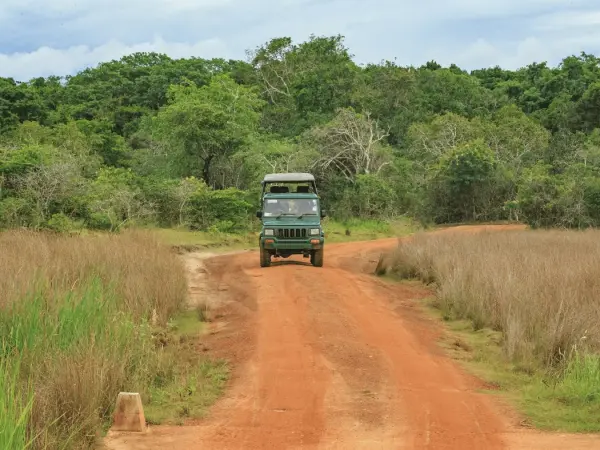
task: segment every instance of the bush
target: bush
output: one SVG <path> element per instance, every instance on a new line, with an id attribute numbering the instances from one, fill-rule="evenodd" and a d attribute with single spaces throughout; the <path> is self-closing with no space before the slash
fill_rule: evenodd
<path id="1" fill-rule="evenodd" d="M 53 214 L 52 216 L 48 221 L 46 227 L 51 230 L 60 233 L 66 233 L 83 229 L 83 221 L 76 221 L 67 216 L 63 213 L 59 213 L 57 214 Z"/>
<path id="2" fill-rule="evenodd" d="M 451 149 L 439 159 L 435 166 L 427 187 L 429 206 L 435 221 L 439 223 L 474 221 L 489 217 L 503 205 L 505 199 L 501 193 L 497 193 L 495 188 L 504 184 L 494 153 L 483 141 L 479 139 Z"/>
<path id="3" fill-rule="evenodd" d="M 211 227 L 216 227 L 219 231 L 226 232 L 241 232 L 249 229 L 251 224 L 251 218 L 252 204 L 246 192 L 231 188 L 224 190 L 203 190 L 195 192 L 190 200 L 191 227 L 200 230 L 207 230 Z"/>
<path id="4" fill-rule="evenodd" d="M 27 224 L 29 220 L 30 208 L 28 202 L 24 199 L 16 197 L 8 197 L 0 201 L 0 228 L 15 228 Z"/>

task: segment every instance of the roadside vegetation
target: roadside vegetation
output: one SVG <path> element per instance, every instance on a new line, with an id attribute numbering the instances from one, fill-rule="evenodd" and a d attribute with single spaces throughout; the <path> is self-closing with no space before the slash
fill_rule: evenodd
<path id="1" fill-rule="evenodd" d="M 390 221 L 412 216 L 423 225 L 507 220 L 524 222 L 540 228 L 556 226 L 582 228 L 600 225 L 600 117 L 597 100 L 600 83 L 599 58 L 589 54 L 566 56 L 556 68 L 538 62 L 513 71 L 497 67 L 468 72 L 454 65 L 442 67 L 433 60 L 419 67 L 404 67 L 389 61 L 363 66 L 355 62 L 342 36 L 315 36 L 300 44 L 279 36 L 249 51 L 247 61 L 199 58 L 175 59 L 157 53 L 137 53 L 65 76 L 18 80 L 0 78 L 0 229 L 25 228 L 72 232 L 88 229 L 112 232 L 135 227 L 176 228 L 211 234 L 244 235 L 255 228 L 261 180 L 266 173 L 300 171 L 314 173 L 329 217 L 341 223 L 349 220 Z"/>
<path id="2" fill-rule="evenodd" d="M 171 250 L 147 233 L 127 232 L 120 235 L 73 237 L 18 231 L 0 234 L 0 387 L 0 447 L 4 449 L 24 449 L 29 442 L 34 449 L 88 448 L 111 421 L 117 394 L 121 391 L 140 392 L 152 415 L 152 407 L 176 385 L 181 388 L 183 379 L 190 392 L 179 401 L 180 417 L 186 417 L 185 401 L 196 402 L 199 395 L 203 399 L 198 406 L 207 406 L 214 398 L 228 372 L 223 363 L 204 360 L 199 354 L 180 362 L 181 336 L 172 339 L 185 306 L 187 289 L 184 268 L 181 261 Z M 198 315 L 192 326 L 192 338 L 198 335 L 202 319 Z M 190 413 L 201 413 L 200 407 Z"/>
<path id="3" fill-rule="evenodd" d="M 597 418 L 600 408 L 600 311 L 597 300 L 600 294 L 600 231 L 558 231 L 500 231 L 472 233 L 447 231 L 433 234 L 418 234 L 402 242 L 394 253 L 381 260 L 378 271 L 404 279 L 418 279 L 435 287 L 436 297 L 431 303 L 460 337 L 450 348 L 466 350 L 469 357 L 459 350 L 459 357 L 469 362 L 485 378 L 505 390 L 538 427 L 571 431 L 600 431 Z"/>

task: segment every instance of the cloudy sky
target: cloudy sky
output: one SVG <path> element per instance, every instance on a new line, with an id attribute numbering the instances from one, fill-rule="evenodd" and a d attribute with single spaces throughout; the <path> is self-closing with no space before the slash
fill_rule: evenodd
<path id="1" fill-rule="evenodd" d="M 546 61 L 555 66 L 564 56 L 584 52 L 600 54 L 600 2 L 595 0 L 190 0 L 0 0 L 0 75 L 23 81 L 38 76 L 73 74 L 82 68 L 138 51 L 159 51 L 174 57 L 205 57 L 245 58 L 245 50 L 253 48 L 274 37 L 289 36 L 298 42 L 307 39 L 310 34 L 323 35 L 342 34 L 357 62 L 377 62 L 387 58 L 403 65 L 419 65 L 433 58 L 444 66 L 453 62 L 468 70 L 497 64 L 509 68 L 516 68 L 533 62 Z"/>

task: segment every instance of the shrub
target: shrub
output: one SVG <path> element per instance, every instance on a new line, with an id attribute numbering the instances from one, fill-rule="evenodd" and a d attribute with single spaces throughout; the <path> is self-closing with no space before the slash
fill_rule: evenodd
<path id="1" fill-rule="evenodd" d="M 252 204 L 247 193 L 233 188 L 223 190 L 199 190 L 190 198 L 191 220 L 191 226 L 196 229 L 207 230 L 213 226 L 223 232 L 238 232 L 246 230 L 250 227 Z"/>
<path id="2" fill-rule="evenodd" d="M 54 231 L 61 233 L 66 233 L 79 230 L 83 228 L 83 221 L 76 221 L 67 216 L 63 213 L 59 213 L 57 214 L 53 214 L 51 218 L 47 221 L 47 228 Z"/>

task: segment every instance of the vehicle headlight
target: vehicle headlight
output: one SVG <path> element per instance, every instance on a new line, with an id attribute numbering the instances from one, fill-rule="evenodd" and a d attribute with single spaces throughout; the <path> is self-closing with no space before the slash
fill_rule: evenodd
<path id="1" fill-rule="evenodd" d="M 274 236 L 274 230 L 272 229 L 265 229 L 264 231 L 264 235 L 267 236 Z"/>
<path id="2" fill-rule="evenodd" d="M 312 236 L 321 234 L 320 233 L 320 229 L 318 228 L 314 229 L 310 229 L 310 235 Z"/>

